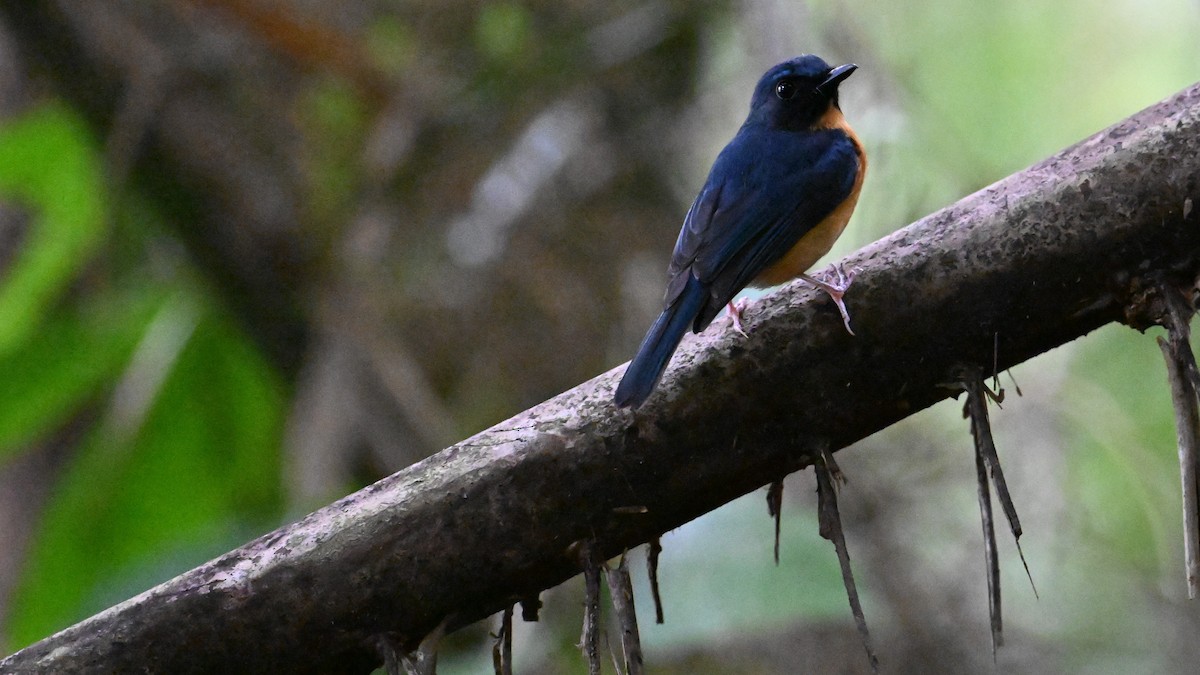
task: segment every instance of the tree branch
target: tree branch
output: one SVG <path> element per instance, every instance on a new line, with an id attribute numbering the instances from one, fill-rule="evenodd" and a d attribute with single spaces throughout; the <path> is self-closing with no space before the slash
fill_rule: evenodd
<path id="1" fill-rule="evenodd" d="M 363 672 L 376 665 L 378 637 L 388 633 L 410 650 L 451 615 L 450 629 L 487 616 L 578 573 L 575 541 L 593 541 L 602 559 L 641 543 L 812 462 L 822 447 L 841 448 L 944 398 L 964 365 L 989 370 L 998 344 L 998 368 L 1007 368 L 1113 321 L 1135 322 L 1148 275 L 1190 288 L 1200 268 L 1200 215 L 1184 204 L 1200 195 L 1200 84 L 1026 170 L 1020 172 L 857 252 L 844 262 L 862 270 L 848 296 L 858 336 L 847 336 L 833 306 L 803 285 L 795 283 L 751 306 L 746 314 L 749 339 L 720 329 L 686 340 L 659 390 L 638 413 L 615 410 L 610 401 L 617 368 L 304 518 L 0 661 L 0 670 L 196 672 Z"/>

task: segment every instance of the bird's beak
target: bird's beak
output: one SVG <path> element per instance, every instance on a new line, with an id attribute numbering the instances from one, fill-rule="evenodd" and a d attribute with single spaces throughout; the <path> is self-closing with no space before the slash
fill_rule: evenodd
<path id="1" fill-rule="evenodd" d="M 850 63 L 838 66 L 830 70 L 825 80 L 818 85 L 816 89 L 823 94 L 830 96 L 835 92 L 838 85 L 852 74 L 857 69 L 858 65 Z"/>

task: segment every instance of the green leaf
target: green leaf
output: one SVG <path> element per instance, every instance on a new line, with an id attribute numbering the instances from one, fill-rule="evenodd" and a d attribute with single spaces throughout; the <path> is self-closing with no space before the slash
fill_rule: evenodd
<path id="1" fill-rule="evenodd" d="M 151 319 L 164 302 L 164 294 L 156 289 L 143 289 L 136 292 L 103 294 L 91 297 L 86 307 L 58 312 L 44 321 L 37 340 L 32 340 L 9 352 L 0 354 L 0 441 L 0 459 L 20 449 L 58 427 L 72 414 L 109 385 L 129 358 Z"/>
<path id="2" fill-rule="evenodd" d="M 48 105 L 35 110 L 0 130 L 0 197 L 18 200 L 33 211 L 30 229 L 5 277 L 0 283 L 0 355 L 7 354 L 36 335 L 54 303 L 99 245 L 104 232 L 104 183 L 100 160 L 83 122 L 69 110 L 59 105 Z"/>
<path id="3" fill-rule="evenodd" d="M 224 550 L 235 536 L 247 536 L 248 528 L 266 529 L 278 519 L 280 496 L 278 453 L 285 401 L 282 383 L 251 345 L 223 316 L 182 303 L 167 307 L 154 321 L 114 397 L 113 413 L 94 431 L 61 481 L 45 515 L 14 598 L 10 622 L 10 636 L 16 646 L 29 643 L 109 605 L 112 588 L 150 587 Z"/>

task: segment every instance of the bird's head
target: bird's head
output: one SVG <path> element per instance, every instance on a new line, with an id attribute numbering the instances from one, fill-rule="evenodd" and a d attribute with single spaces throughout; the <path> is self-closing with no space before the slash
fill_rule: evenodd
<path id="1" fill-rule="evenodd" d="M 773 127 L 794 130 L 815 128 L 830 107 L 838 106 L 838 86 L 857 69 L 857 65 L 849 64 L 833 67 L 816 55 L 802 55 L 773 67 L 764 74 L 757 86 L 751 102 L 751 110 L 748 123 L 761 123 Z"/>

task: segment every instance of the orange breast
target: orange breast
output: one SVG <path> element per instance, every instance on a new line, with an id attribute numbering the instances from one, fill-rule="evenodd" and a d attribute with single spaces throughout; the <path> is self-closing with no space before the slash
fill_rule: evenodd
<path id="1" fill-rule="evenodd" d="M 857 175 L 848 197 L 825 218 L 806 234 L 778 261 L 767 268 L 752 281 L 751 285 L 759 287 L 778 285 L 795 278 L 806 271 L 829 251 L 846 226 L 857 203 L 867 167 L 867 160 L 861 142 L 840 111 L 836 106 L 830 105 L 829 110 L 820 118 L 815 128 L 840 129 L 848 135 L 854 145 L 859 164 Z"/>

